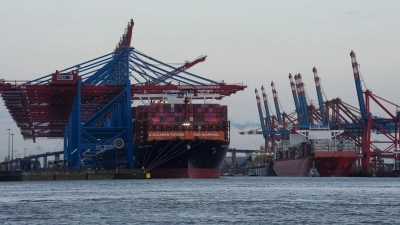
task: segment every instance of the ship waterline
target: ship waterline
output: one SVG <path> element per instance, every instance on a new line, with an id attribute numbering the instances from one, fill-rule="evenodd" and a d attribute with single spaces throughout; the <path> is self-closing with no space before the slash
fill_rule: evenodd
<path id="1" fill-rule="evenodd" d="M 310 170 L 314 165 L 321 177 L 336 177 L 349 176 L 354 165 L 357 159 L 357 154 L 353 153 L 355 154 L 350 155 L 349 153 L 347 157 L 342 156 L 332 157 L 313 157 L 291 160 L 287 160 L 275 161 L 273 167 L 278 176 L 304 177 L 307 177 Z"/>

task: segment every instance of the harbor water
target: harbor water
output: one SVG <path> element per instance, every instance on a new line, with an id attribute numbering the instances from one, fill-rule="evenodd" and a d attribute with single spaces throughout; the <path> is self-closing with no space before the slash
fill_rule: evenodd
<path id="1" fill-rule="evenodd" d="M 400 224 L 400 178 L 305 178 L 269 177 L 223 177 L 219 179 L 163 179 L 76 181 L 9 182 L 0 182 L 0 224 L 6 224 Z"/>

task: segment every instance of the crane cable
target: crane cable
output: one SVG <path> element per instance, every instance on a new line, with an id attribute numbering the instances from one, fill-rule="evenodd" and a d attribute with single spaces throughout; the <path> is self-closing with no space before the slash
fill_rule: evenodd
<path id="1" fill-rule="evenodd" d="M 182 143 L 184 140 L 181 141 L 181 142 L 177 144 L 160 158 L 159 160 L 155 162 L 150 165 L 149 164 L 149 168 L 153 168 L 157 167 L 157 166 L 162 164 L 170 159 L 171 158 L 164 159 L 167 155 L 168 157 L 172 155 L 173 155 L 172 152 L 169 156 L 168 154 Z M 174 155 L 177 151 L 178 152 L 184 147 L 186 147 L 185 146 L 181 147 L 181 149 L 179 149 L 175 152 L 174 153 Z M 161 156 L 161 153 L 160 154 Z"/>
<path id="2" fill-rule="evenodd" d="M 173 140 L 171 140 L 166 147 L 164 147 L 162 151 L 157 156 L 149 165 L 148 167 L 150 167 L 155 164 L 164 159 L 162 158 L 171 151 L 181 144 L 184 140 L 181 140 L 181 142 L 177 144 L 172 148 L 163 156 L 159 159 L 158 159 L 162 154 L 164 150 L 164 149 L 168 147 L 170 143 L 172 143 Z"/>
<path id="3" fill-rule="evenodd" d="M 157 141 L 155 141 L 155 143 L 151 151 L 150 152 L 149 156 L 146 160 L 146 157 L 148 148 L 147 146 L 144 158 L 144 162 L 142 164 L 143 167 L 147 161 L 150 157 L 152 153 L 152 152 L 157 144 Z"/>
<path id="4" fill-rule="evenodd" d="M 155 165 L 148 170 L 145 171 L 151 171 L 149 170 L 153 169 L 169 160 L 170 160 L 189 150 L 190 149 L 192 148 L 187 148 L 187 149 L 183 151 L 178 154 L 171 157 L 167 159 L 163 162 L 158 163 L 160 164 Z M 201 142 L 193 146 L 193 148 L 200 144 L 204 142 L 206 140 L 202 140 Z M 185 147 L 184 145 L 183 147 L 180 147 L 182 148 L 177 151 L 179 151 Z M 193 142 L 194 140 L 193 141 L 189 143 L 189 144 Z"/>

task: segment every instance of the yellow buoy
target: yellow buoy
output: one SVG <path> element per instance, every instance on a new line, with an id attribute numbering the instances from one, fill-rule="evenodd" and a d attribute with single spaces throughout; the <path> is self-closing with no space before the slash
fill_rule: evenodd
<path id="1" fill-rule="evenodd" d="M 150 173 L 146 173 L 146 179 L 150 179 Z"/>

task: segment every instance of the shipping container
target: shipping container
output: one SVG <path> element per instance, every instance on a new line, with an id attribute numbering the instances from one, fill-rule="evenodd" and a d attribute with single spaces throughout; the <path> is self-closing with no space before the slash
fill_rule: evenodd
<path id="1" fill-rule="evenodd" d="M 218 104 L 168 104 L 152 103 L 149 105 L 143 105 L 132 108 L 132 112 L 135 141 L 158 140 L 168 140 L 176 138 L 191 139 L 218 140 L 229 140 L 229 122 L 227 119 L 227 106 L 222 106 Z"/>

